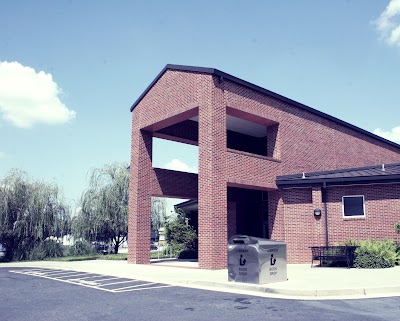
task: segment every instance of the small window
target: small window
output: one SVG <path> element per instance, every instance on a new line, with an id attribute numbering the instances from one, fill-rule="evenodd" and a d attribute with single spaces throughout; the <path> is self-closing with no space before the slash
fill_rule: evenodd
<path id="1" fill-rule="evenodd" d="M 343 196 L 342 204 L 343 206 L 343 217 L 347 218 L 350 217 L 365 217 L 364 195 L 358 195 L 356 196 Z"/>

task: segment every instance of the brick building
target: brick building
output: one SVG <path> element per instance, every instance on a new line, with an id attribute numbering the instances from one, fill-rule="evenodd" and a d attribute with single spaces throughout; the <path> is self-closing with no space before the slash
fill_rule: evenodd
<path id="1" fill-rule="evenodd" d="M 142 264 L 149 263 L 150 218 L 151 196 L 185 198 L 198 201 L 197 224 L 199 243 L 199 268 L 218 269 L 227 267 L 227 238 L 238 233 L 286 241 L 288 245 L 288 263 L 303 263 L 311 261 L 308 246 L 331 244 L 351 238 L 396 238 L 394 223 L 400 220 L 400 166 L 392 163 L 400 163 L 400 145 L 394 143 L 326 114 L 215 69 L 174 65 L 167 65 L 132 106 L 132 143 L 131 147 L 128 262 Z M 199 174 L 186 173 L 152 167 L 152 137 L 157 137 L 195 145 L 199 147 Z"/>

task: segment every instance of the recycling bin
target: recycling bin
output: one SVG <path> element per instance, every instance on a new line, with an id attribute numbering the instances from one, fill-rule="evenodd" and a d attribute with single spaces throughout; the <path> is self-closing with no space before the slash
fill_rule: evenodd
<path id="1" fill-rule="evenodd" d="M 258 284 L 263 284 L 283 281 L 287 281 L 286 243 L 284 242 L 265 239 L 244 235 L 235 235 L 229 239 L 228 246 L 228 280 L 234 282 L 238 282 Z"/>

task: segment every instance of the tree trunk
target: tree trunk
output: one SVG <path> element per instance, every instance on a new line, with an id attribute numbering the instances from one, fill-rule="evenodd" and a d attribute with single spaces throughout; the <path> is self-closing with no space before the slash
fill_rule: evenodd
<path id="1" fill-rule="evenodd" d="M 117 254 L 118 254 L 119 244 L 119 237 L 118 239 L 116 238 L 115 237 L 114 253 Z"/>

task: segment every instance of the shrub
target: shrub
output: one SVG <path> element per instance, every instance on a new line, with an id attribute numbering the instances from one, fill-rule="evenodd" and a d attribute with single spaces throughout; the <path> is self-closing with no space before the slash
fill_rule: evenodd
<path id="1" fill-rule="evenodd" d="M 375 241 L 369 240 L 364 241 L 359 242 L 360 247 L 356 251 L 356 257 L 354 261 L 354 267 L 359 268 L 387 268 L 395 266 L 396 263 L 398 263 L 400 257 L 396 251 L 397 247 L 395 242 L 391 240 Z"/>
<path id="2" fill-rule="evenodd" d="M 197 252 L 197 235 L 194 229 L 186 223 L 185 219 L 185 215 L 183 212 L 179 212 L 177 218 L 173 221 L 166 224 L 166 238 L 171 247 L 172 247 L 173 255 L 179 258 L 182 258 L 181 253 L 186 251 Z M 182 254 L 182 256 L 189 255 L 187 254 Z M 198 255 L 196 254 L 190 254 L 190 255 Z"/>
<path id="3" fill-rule="evenodd" d="M 344 242 L 345 247 L 346 246 L 360 246 L 360 243 L 363 241 L 358 240 L 350 239 Z"/>
<path id="4" fill-rule="evenodd" d="M 400 222 L 397 222 L 395 225 L 396 232 L 400 234 Z"/>
<path id="5" fill-rule="evenodd" d="M 70 256 L 80 256 L 85 255 L 94 254 L 94 252 L 93 248 L 89 242 L 85 241 L 77 241 L 73 244 L 75 245 L 70 246 L 67 252 L 67 255 Z"/>
<path id="6" fill-rule="evenodd" d="M 55 241 L 51 240 L 46 240 L 44 241 L 39 243 L 33 247 L 29 254 L 29 260 L 42 260 L 46 258 L 53 258 L 62 257 L 63 255 L 63 249 L 61 244 Z"/>
<path id="7" fill-rule="evenodd" d="M 197 259 L 198 257 L 198 251 L 191 249 L 189 250 L 184 250 L 180 252 L 178 258 L 181 259 Z"/>

